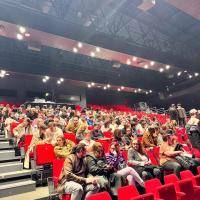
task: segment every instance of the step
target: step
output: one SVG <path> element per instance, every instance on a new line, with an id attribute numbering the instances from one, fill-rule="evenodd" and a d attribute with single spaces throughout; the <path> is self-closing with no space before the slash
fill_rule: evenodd
<path id="1" fill-rule="evenodd" d="M 4 137 L 5 138 L 0 138 L 0 142 L 8 141 L 8 139 Z"/>
<path id="2" fill-rule="evenodd" d="M 9 160 L 15 159 L 16 158 L 15 155 L 15 151 L 13 150 L 1 150 L 0 153 L 0 161 Z"/>
<path id="3" fill-rule="evenodd" d="M 28 192 L 35 191 L 36 187 L 35 181 L 29 180 L 23 180 L 19 182 L 10 182 L 3 185 L 0 185 L 0 198 L 7 197 L 13 195 L 15 195 L 24 193 Z"/>
<path id="4" fill-rule="evenodd" d="M 12 148 L 12 146 L 8 144 L 10 143 L 7 141 L 0 141 L 0 149 L 11 148 Z"/>
<path id="5" fill-rule="evenodd" d="M 18 171 L 23 169 L 23 163 L 19 162 L 13 162 L 15 163 L 10 162 L 12 163 L 4 163 L 0 164 L 0 173 L 5 173 L 9 172 Z"/>
<path id="6" fill-rule="evenodd" d="M 21 177 L 30 176 L 35 172 L 37 171 L 33 170 L 28 169 L 28 170 L 26 169 L 22 169 L 24 170 L 14 171 L 10 172 L 0 173 L 0 181 L 8 179 L 18 178 Z"/>

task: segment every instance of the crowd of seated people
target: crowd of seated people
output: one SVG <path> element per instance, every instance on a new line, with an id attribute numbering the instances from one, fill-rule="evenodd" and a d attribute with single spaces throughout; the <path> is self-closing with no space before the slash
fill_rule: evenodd
<path id="1" fill-rule="evenodd" d="M 14 137 L 15 146 L 24 141 L 27 134 L 33 136 L 25 155 L 24 164 L 24 168 L 29 168 L 30 154 L 38 144 L 50 144 L 54 146 L 54 152 L 57 159 L 65 159 L 59 182 L 57 189 L 60 195 L 67 194 L 71 194 L 71 200 L 78 200 L 85 196 L 85 198 L 98 191 L 107 190 L 113 195 L 117 195 L 117 189 L 122 185 L 134 185 L 144 187 L 144 181 L 153 178 L 159 178 L 162 182 L 164 173 L 175 173 L 179 178 L 181 170 L 189 169 L 196 173 L 196 169 L 200 162 L 198 158 L 190 150 L 194 147 L 200 150 L 198 143 L 200 143 L 199 129 L 200 123 L 200 112 L 194 109 L 190 111 L 191 117 L 187 121 L 186 128 L 178 126 L 174 120 L 170 120 L 167 115 L 151 114 L 147 114 L 143 112 L 136 112 L 130 109 L 107 109 L 103 107 L 93 106 L 82 109 L 75 109 L 57 106 L 56 108 L 44 106 L 41 109 L 39 106 L 31 107 L 31 105 L 18 107 L 6 105 L 0 105 L 0 109 L 1 131 L 5 131 L 7 139 Z M 189 137 L 183 141 L 179 141 L 178 133 L 181 129 L 181 137 L 187 135 Z M 65 134 L 69 134 L 74 136 L 74 141 L 64 138 Z M 105 147 L 104 143 L 110 144 L 108 148 Z M 189 150 L 186 150 L 185 146 L 190 147 Z"/>

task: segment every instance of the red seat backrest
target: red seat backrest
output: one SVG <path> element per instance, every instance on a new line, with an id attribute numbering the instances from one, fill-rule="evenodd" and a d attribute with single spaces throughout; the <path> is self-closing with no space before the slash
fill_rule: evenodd
<path id="1" fill-rule="evenodd" d="M 162 185 L 159 179 L 155 178 L 154 179 L 148 180 L 145 182 L 145 186 L 147 194 L 148 193 L 155 193 L 156 192 L 156 188 L 160 186 L 162 186 Z"/>
<path id="2" fill-rule="evenodd" d="M 53 178 L 55 187 L 57 187 L 58 182 L 59 178 L 60 175 L 64 164 L 65 159 L 55 159 L 53 162 Z"/>
<path id="3" fill-rule="evenodd" d="M 200 183 L 200 175 L 194 176 L 192 172 L 190 170 L 187 170 L 180 172 L 180 175 L 182 180 L 190 178 L 188 179 L 192 179 L 194 185 L 198 185 L 199 187 Z"/>
<path id="4" fill-rule="evenodd" d="M 152 194 L 147 194 L 143 195 L 139 195 L 141 196 L 131 198 L 130 200 L 154 200 L 154 195 Z"/>
<path id="5" fill-rule="evenodd" d="M 165 176 L 164 177 L 165 184 L 171 184 L 171 183 L 175 185 L 176 192 L 177 191 L 179 191 L 179 187 L 178 187 L 177 183 L 179 180 L 179 178 L 174 174 L 170 174 Z"/>
<path id="6" fill-rule="evenodd" d="M 90 196 L 85 200 L 112 200 L 112 199 L 108 192 L 102 192 L 94 194 Z"/>
<path id="7" fill-rule="evenodd" d="M 139 193 L 136 188 L 132 185 L 127 185 L 129 186 L 126 186 L 118 188 L 118 200 L 122 200 L 126 199 L 127 200 L 131 200 L 131 198 L 139 196 Z"/>
<path id="8" fill-rule="evenodd" d="M 49 164 L 53 163 L 54 158 L 55 160 L 54 147 L 50 144 L 38 144 L 40 145 L 36 145 L 35 152 L 36 165 L 40 165 Z"/>
<path id="9" fill-rule="evenodd" d="M 28 149 L 28 147 L 29 147 L 33 137 L 33 135 L 28 134 L 30 135 L 25 135 L 24 145 L 24 149 L 26 153 Z"/>
<path id="10" fill-rule="evenodd" d="M 181 192 L 185 193 L 184 199 L 189 199 L 187 200 L 193 199 L 192 197 L 194 194 L 194 189 L 193 184 L 191 179 L 184 179 L 186 180 L 181 180 L 178 182 L 179 188 Z"/>
<path id="11" fill-rule="evenodd" d="M 178 197 L 177 199 L 175 188 L 173 184 L 166 184 L 168 185 L 164 185 L 156 188 L 156 197 L 161 199 L 168 200 L 178 200 Z"/>
<path id="12" fill-rule="evenodd" d="M 64 133 L 65 140 L 66 139 L 73 141 L 76 145 L 77 144 L 76 135 L 73 133 Z"/>
<path id="13" fill-rule="evenodd" d="M 17 127 L 20 123 L 18 122 L 12 122 L 10 126 L 11 135 L 14 136 L 13 131 L 13 129 Z"/>
<path id="14" fill-rule="evenodd" d="M 200 175 L 200 166 L 199 167 L 198 165 L 197 170 Z"/>
<path id="15" fill-rule="evenodd" d="M 111 138 L 113 138 L 113 133 L 108 131 L 109 132 L 103 132 L 104 137 Z"/>
<path id="16" fill-rule="evenodd" d="M 150 160 L 153 165 L 157 165 L 158 167 L 159 163 L 159 160 L 156 156 L 154 152 L 154 150 L 147 150 L 146 148 L 145 152 L 146 150 L 146 153 Z"/>
<path id="17" fill-rule="evenodd" d="M 101 143 L 104 148 L 105 153 L 108 153 L 110 149 L 110 146 L 112 142 L 111 140 L 104 140 L 98 139 L 97 142 Z"/>

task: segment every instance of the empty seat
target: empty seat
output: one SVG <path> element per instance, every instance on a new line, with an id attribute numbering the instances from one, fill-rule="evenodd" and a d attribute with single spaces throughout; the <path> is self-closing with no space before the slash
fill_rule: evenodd
<path id="1" fill-rule="evenodd" d="M 162 185 L 159 179 L 155 178 L 154 179 L 148 180 L 145 182 L 145 188 L 147 193 L 151 193 L 155 194 L 156 190 L 157 187 L 162 186 Z"/>
<path id="2" fill-rule="evenodd" d="M 198 165 L 197 170 L 200 175 L 200 166 L 199 167 Z"/>
<path id="3" fill-rule="evenodd" d="M 112 199 L 108 192 L 99 192 L 101 193 L 97 193 L 92 195 L 85 199 L 88 200 L 112 200 Z"/>
<path id="4" fill-rule="evenodd" d="M 33 135 L 27 134 L 29 135 L 25 135 L 24 144 L 24 149 L 26 153 L 28 149 L 28 147 L 29 147 L 33 137 Z"/>
<path id="5" fill-rule="evenodd" d="M 59 177 L 60 175 L 63 167 L 64 161 L 64 159 L 55 159 L 53 162 L 53 177 L 54 185 L 56 188 L 58 183 Z"/>
<path id="6" fill-rule="evenodd" d="M 77 144 L 76 135 L 73 133 L 64 133 L 65 140 L 66 139 L 73 141 L 76 145 Z"/>
<path id="7" fill-rule="evenodd" d="M 54 148 L 51 144 L 38 144 L 40 145 L 36 145 L 35 152 L 35 157 L 34 155 L 36 162 L 37 167 L 39 165 L 52 164 L 54 159 L 55 159 Z"/>
<path id="8" fill-rule="evenodd" d="M 186 170 L 181 172 L 180 173 L 181 179 L 188 179 L 188 178 L 192 179 L 194 185 L 196 185 L 200 186 L 200 175 L 194 176 L 192 172 L 190 170 Z"/>
<path id="9" fill-rule="evenodd" d="M 103 132 L 104 137 L 109 138 L 113 138 L 113 133 L 108 131 L 109 132 Z"/>

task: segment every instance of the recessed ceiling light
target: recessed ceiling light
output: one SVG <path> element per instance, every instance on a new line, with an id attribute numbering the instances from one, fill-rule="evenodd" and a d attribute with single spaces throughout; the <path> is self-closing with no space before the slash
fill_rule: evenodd
<path id="1" fill-rule="evenodd" d="M 100 52 L 101 51 L 99 47 L 96 47 L 96 52 Z"/>
<path id="2" fill-rule="evenodd" d="M 42 80 L 45 84 L 47 81 L 44 77 Z"/>
<path id="3" fill-rule="evenodd" d="M 26 28 L 22 26 L 20 26 L 19 29 L 20 33 L 24 34 L 26 32 Z"/>
<path id="4" fill-rule="evenodd" d="M 180 70 L 177 74 L 177 76 L 180 76 L 182 73 Z"/>
<path id="5" fill-rule="evenodd" d="M 189 75 L 190 80 L 193 76 L 191 75 Z"/>
<path id="6" fill-rule="evenodd" d="M 135 61 L 137 60 L 137 57 L 133 57 L 132 60 Z"/>
<path id="7" fill-rule="evenodd" d="M 5 70 L 1 70 L 1 74 L 4 74 L 5 76 L 6 72 Z"/>
<path id="8" fill-rule="evenodd" d="M 147 64 L 143 67 L 146 69 L 148 69 L 149 66 Z"/>
<path id="9" fill-rule="evenodd" d="M 131 63 L 130 59 L 127 59 L 126 64 L 128 65 L 132 64 Z"/>
<path id="10" fill-rule="evenodd" d="M 139 87 L 138 91 L 141 92 L 141 89 Z"/>
<path id="11" fill-rule="evenodd" d="M 81 48 L 83 47 L 81 46 L 83 46 L 81 42 L 78 42 L 78 47 Z"/>
<path id="12" fill-rule="evenodd" d="M 124 88 L 124 86 L 121 86 L 122 91 Z"/>
<path id="13" fill-rule="evenodd" d="M 150 93 L 146 92 L 147 95 Z"/>
<path id="14" fill-rule="evenodd" d="M 96 55 L 94 54 L 96 53 L 92 52 L 90 53 L 91 57 L 94 57 Z"/>
<path id="15" fill-rule="evenodd" d="M 73 49 L 74 54 L 75 53 L 79 52 L 78 51 L 78 50 L 75 46 Z"/>
<path id="16" fill-rule="evenodd" d="M 93 82 L 90 84 L 93 86 L 96 84 Z"/>
<path id="17" fill-rule="evenodd" d="M 195 75 L 194 73 L 195 77 L 199 76 L 199 73 L 195 73 Z"/>
<path id="18" fill-rule="evenodd" d="M 152 66 L 156 63 L 153 61 L 151 61 L 150 64 Z"/>
<path id="19" fill-rule="evenodd" d="M 48 76 L 43 77 L 47 80 L 49 80 L 51 78 Z"/>
<path id="20" fill-rule="evenodd" d="M 19 40 L 23 40 L 23 38 L 24 38 L 22 34 L 18 33 L 17 36 L 18 41 Z"/>
<path id="21" fill-rule="evenodd" d="M 187 73 L 187 70 L 184 70 L 184 73 Z"/>
<path id="22" fill-rule="evenodd" d="M 167 65 L 165 66 L 166 70 L 170 69 L 170 65 Z"/>
<path id="23" fill-rule="evenodd" d="M 108 88 L 105 86 L 102 88 L 105 90 Z"/>
<path id="24" fill-rule="evenodd" d="M 152 93 L 152 90 L 149 90 L 150 93 Z"/>
<path id="25" fill-rule="evenodd" d="M 137 93 L 137 90 L 136 90 L 133 92 Z"/>
<path id="26" fill-rule="evenodd" d="M 61 81 L 59 80 L 58 79 L 57 84 L 61 84 Z"/>
<path id="27" fill-rule="evenodd" d="M 110 84 L 107 84 L 107 87 L 110 88 Z"/>
<path id="28" fill-rule="evenodd" d="M 45 93 L 45 96 L 49 96 L 49 93 Z"/>
<path id="29" fill-rule="evenodd" d="M 91 88 L 91 86 L 92 85 L 88 84 L 88 88 Z"/>
<path id="30" fill-rule="evenodd" d="M 25 37 L 30 37 L 30 33 L 25 33 Z"/>
<path id="31" fill-rule="evenodd" d="M 165 69 L 161 68 L 158 70 L 162 73 L 164 70 Z"/>
<path id="32" fill-rule="evenodd" d="M 62 78 L 60 78 L 60 81 L 63 82 L 65 80 Z"/>
<path id="33" fill-rule="evenodd" d="M 120 87 L 119 89 L 118 87 L 118 91 L 121 91 Z"/>

